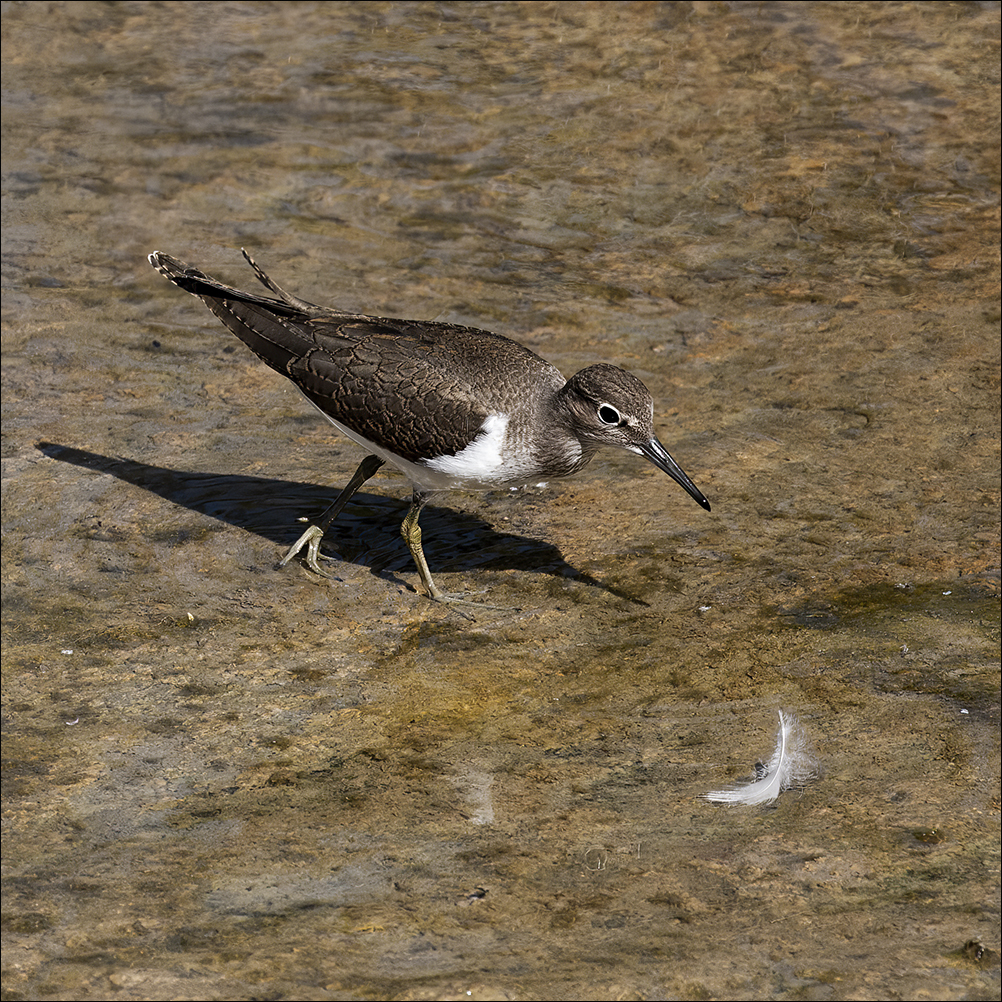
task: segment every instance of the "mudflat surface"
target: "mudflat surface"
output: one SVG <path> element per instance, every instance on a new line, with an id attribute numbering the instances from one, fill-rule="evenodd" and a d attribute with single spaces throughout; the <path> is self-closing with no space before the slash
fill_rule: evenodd
<path id="1" fill-rule="evenodd" d="M 3 365 L 4 997 L 10 999 L 986 999 L 999 997 L 999 13 L 997 4 L 54 4 L 3 4 Z M 569 372 L 598 361 L 623 365 L 651 387 L 660 438 L 714 505 L 706 514 L 655 468 L 628 454 L 603 453 L 577 478 L 522 492 L 442 496 L 422 516 L 426 554 L 442 588 L 485 592 L 474 620 L 424 599 L 398 529 L 410 490 L 392 471 L 369 482 L 327 537 L 336 580 L 276 560 L 354 471 L 361 451 L 335 436 L 288 382 L 256 361 L 196 300 L 164 282 L 144 257 L 163 249 L 234 285 L 253 286 L 242 245 L 290 292 L 347 310 L 472 324 L 511 336 Z M 749 779 L 773 750 L 779 709 L 795 715 L 813 747 L 818 777 L 765 808 L 713 806 L 703 795 Z"/>

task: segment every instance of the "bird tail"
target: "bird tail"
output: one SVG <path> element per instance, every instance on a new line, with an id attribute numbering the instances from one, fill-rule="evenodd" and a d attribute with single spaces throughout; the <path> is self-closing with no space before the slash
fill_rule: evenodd
<path id="1" fill-rule="evenodd" d="M 243 252 L 245 258 L 254 270 L 259 281 L 267 288 L 282 298 L 277 299 L 240 291 L 208 276 L 199 270 L 163 252 L 155 251 L 148 258 L 152 266 L 162 275 L 180 288 L 202 299 L 216 312 L 209 300 L 234 302 L 263 307 L 278 316 L 299 317 L 317 309 L 314 305 L 286 293 L 257 265 L 247 252 Z"/>
<path id="2" fill-rule="evenodd" d="M 323 310 L 284 292 L 245 254 L 262 284 L 283 298 L 277 299 L 239 291 L 162 252 L 149 254 L 149 261 L 157 271 L 178 287 L 200 298 L 217 317 L 266 364 L 285 375 L 290 375 L 289 367 L 317 348 L 312 335 L 310 321 Z"/>

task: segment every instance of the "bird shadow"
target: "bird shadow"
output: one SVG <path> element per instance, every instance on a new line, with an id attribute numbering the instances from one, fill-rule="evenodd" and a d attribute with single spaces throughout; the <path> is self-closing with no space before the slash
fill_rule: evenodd
<path id="1" fill-rule="evenodd" d="M 303 533 L 304 521 L 319 517 L 339 489 L 295 481 L 239 475 L 176 470 L 48 442 L 38 442 L 35 447 L 49 458 L 113 476 L 157 495 L 174 504 L 256 534 L 277 544 L 276 560 Z M 428 503 L 421 516 L 425 554 L 435 573 L 486 567 L 540 572 L 590 585 L 638 605 L 649 604 L 600 581 L 568 564 L 555 546 L 533 538 L 499 532 L 481 518 L 462 511 Z M 369 568 L 373 574 L 406 572 L 414 563 L 399 531 L 408 502 L 359 491 L 325 533 L 324 545 L 335 550 L 338 559 Z"/>

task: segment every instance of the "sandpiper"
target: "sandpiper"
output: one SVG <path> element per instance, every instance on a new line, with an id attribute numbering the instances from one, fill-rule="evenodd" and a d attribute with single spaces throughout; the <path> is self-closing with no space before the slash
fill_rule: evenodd
<path id="1" fill-rule="evenodd" d="M 412 500 L 401 529 L 429 598 L 441 601 L 462 600 L 436 587 L 423 554 L 418 520 L 423 506 L 434 493 L 454 489 L 479 490 L 519 487 L 573 474 L 583 468 L 601 445 L 614 446 L 641 455 L 676 481 L 701 506 L 710 511 L 709 502 L 663 447 L 653 430 L 653 399 L 643 382 L 623 369 L 605 363 L 589 366 L 565 381 L 557 369 L 530 350 L 497 333 L 445 323 L 380 318 L 321 307 L 286 293 L 244 252 L 259 281 L 278 299 L 239 291 L 162 252 L 151 253 L 149 262 L 172 283 L 196 296 L 266 364 L 289 378 L 339 431 L 368 452 L 333 504 L 309 527 L 283 557 L 283 566 L 306 547 L 305 563 L 319 575 L 330 576 L 319 566 L 319 546 L 326 530 L 360 486 L 388 461 L 412 482 Z"/>

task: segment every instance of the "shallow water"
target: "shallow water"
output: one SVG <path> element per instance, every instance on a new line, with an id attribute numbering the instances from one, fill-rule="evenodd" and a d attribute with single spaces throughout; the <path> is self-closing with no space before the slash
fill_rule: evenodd
<path id="1" fill-rule="evenodd" d="M 4 111 L 3 348 L 4 995 L 8 998 L 636 998 L 999 998 L 999 409 L 997 4 L 3 4 Z M 651 386 L 661 439 L 714 505 L 709 515 L 636 456 L 602 453 L 579 477 L 531 491 L 437 498 L 422 518 L 428 559 L 442 588 L 487 592 L 474 621 L 423 600 L 398 529 L 408 485 L 391 472 L 373 479 L 329 534 L 335 581 L 274 563 L 360 459 L 281 378 L 254 360 L 202 307 L 154 274 L 144 255 L 161 248 L 237 285 L 252 286 L 241 245 L 291 292 L 350 310 L 475 324 L 511 335 L 568 371 L 601 360 L 625 366 Z M 713 807 L 702 795 L 748 778 L 772 752 L 778 708 L 797 714 L 813 743 L 821 776 L 764 809 Z"/>

